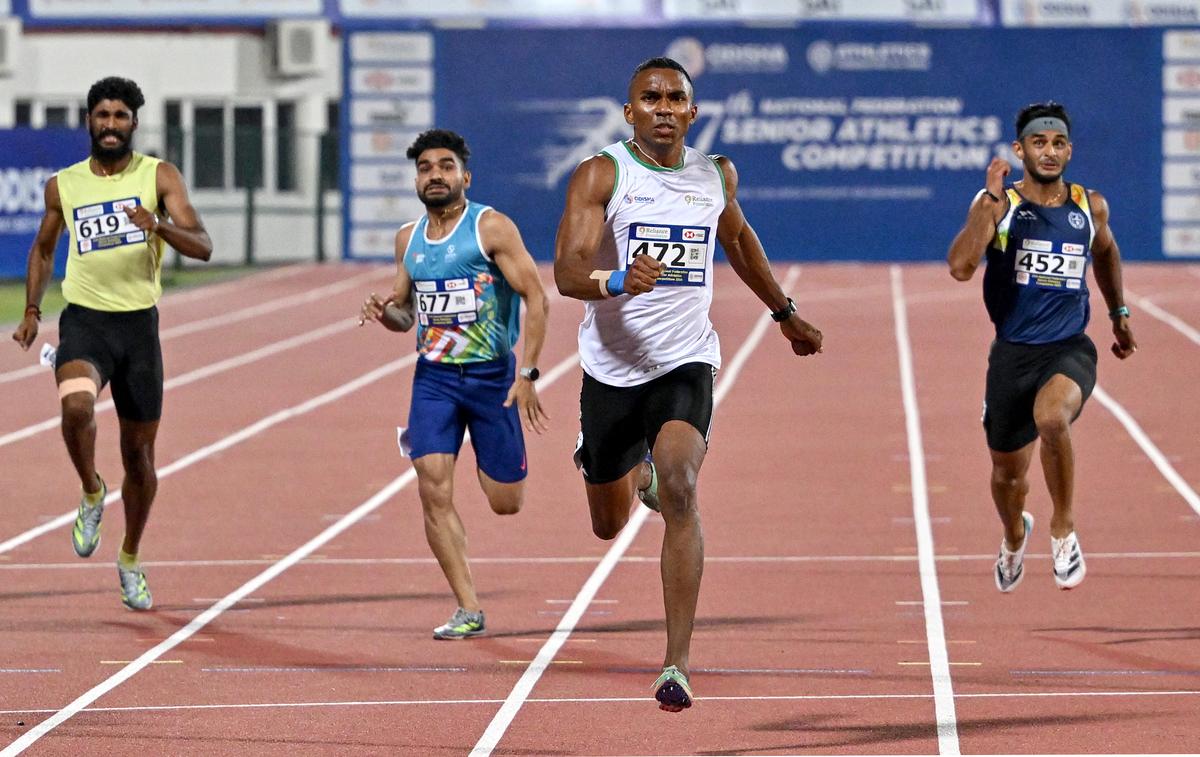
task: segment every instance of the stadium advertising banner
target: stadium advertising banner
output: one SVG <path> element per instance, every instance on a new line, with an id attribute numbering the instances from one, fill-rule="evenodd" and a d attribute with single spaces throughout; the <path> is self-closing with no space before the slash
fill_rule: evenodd
<path id="1" fill-rule="evenodd" d="M 1010 156 L 1014 114 L 1029 102 L 1052 99 L 1065 103 L 1074 119 L 1075 156 L 1068 177 L 1104 192 L 1112 207 L 1114 228 L 1127 258 L 1153 259 L 1162 257 L 1163 32 L 1154 30 L 926 29 L 837 25 L 782 30 L 696 28 L 665 31 L 603 30 L 456 31 L 436 35 L 434 100 L 437 125 L 463 131 L 474 150 L 472 197 L 513 215 L 536 257 L 550 259 L 567 180 L 578 162 L 631 132 L 621 115 L 630 72 L 643 58 L 666 54 L 682 62 L 693 75 L 700 114 L 688 142 L 704 152 L 730 155 L 740 174 L 739 200 L 774 259 L 941 260 L 994 155 Z"/>
<path id="2" fill-rule="evenodd" d="M 59 170 L 86 155 L 86 137 L 80 130 L 19 128 L 0 130 L 0 142 L 6 146 L 0 153 L 0 277 L 25 277 L 27 255 L 45 209 L 44 192 L 46 181 Z M 66 241 L 61 241 L 55 269 L 61 273 L 65 264 L 62 254 Z"/>
<path id="3" fill-rule="evenodd" d="M 1112 26 L 1200 25 L 1200 0 L 1001 0 L 1001 23 L 1012 26 Z"/>

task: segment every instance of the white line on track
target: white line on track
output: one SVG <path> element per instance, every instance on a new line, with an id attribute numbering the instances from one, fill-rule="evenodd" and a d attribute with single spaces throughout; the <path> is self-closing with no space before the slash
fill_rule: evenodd
<path id="1" fill-rule="evenodd" d="M 918 550 L 918 561 L 934 697 L 939 755 L 958 755 L 960 751 L 953 691 L 941 606 L 940 590 L 938 584 L 932 526 L 930 522 L 924 454 L 905 302 L 900 267 L 893 264 L 890 269 L 895 330 L 900 366 L 900 375 L 908 445 L 913 508 Z"/>
<path id="2" fill-rule="evenodd" d="M 213 363 L 169 379 L 163 385 L 164 393 L 229 370 L 240 367 L 277 354 L 350 329 L 356 326 L 356 321 L 350 316 L 328 325 Z M 0 436 L 0 448 L 45 431 L 60 428 L 60 418 L 56 416 Z M 112 398 L 96 403 L 94 413 L 99 414 L 114 409 Z"/>
<path id="3" fill-rule="evenodd" d="M 1129 434 L 1161 473 L 1197 514 L 1200 514 L 1200 497 L 1175 469 L 1131 415 L 1114 399 L 1097 384 L 1093 391 L 1093 395 L 1125 428 Z"/>
<path id="4" fill-rule="evenodd" d="M 1130 296 L 1138 308 L 1155 318 L 1171 326 L 1200 347 L 1200 331 L 1173 314 L 1160 307 L 1146 297 L 1139 296 L 1127 290 L 1126 294 Z"/>
<path id="5" fill-rule="evenodd" d="M 412 706 L 495 705 L 506 700 L 482 698 L 476 699 L 348 700 L 340 701 L 278 702 L 87 707 L 80 711 L 86 713 L 154 712 L 162 711 L 321 708 L 346 708 Z M 984 692 L 955 694 L 956 699 L 1054 698 L 1095 697 L 1161 697 L 1200 696 L 1200 690 L 1142 690 L 1123 691 Z M 817 701 L 861 700 L 927 700 L 933 698 L 932 693 L 902 693 L 898 694 L 841 694 L 821 695 L 815 694 L 732 696 L 705 696 L 704 702 Z M 613 704 L 636 703 L 640 705 L 653 700 L 644 697 L 581 697 L 527 698 L 526 702 L 532 704 Z M 56 710 L 44 709 L 14 709 L 0 710 L 0 715 L 32 715 L 52 713 Z"/>
<path id="6" fill-rule="evenodd" d="M 176 337 L 226 325 L 261 315 L 267 315 L 285 308 L 321 300 L 350 288 L 361 285 L 366 281 L 384 275 L 381 271 L 375 270 L 292 295 L 288 295 L 245 308 L 191 321 L 160 331 L 160 341 L 165 342 Z M 34 376 L 48 374 L 49 369 L 39 363 L 0 374 L 0 384 Z M 49 334 L 41 330 L 38 337 L 39 342 Z M 31 359 L 36 358 L 39 352 L 31 347 Z M 347 317 L 353 317 L 351 312 Z M 205 291 L 211 290 L 206 286 Z"/>
<path id="7" fill-rule="evenodd" d="M 610 574 L 632 542 L 651 511 L 647 508 L 638 506 L 612 545 L 582 587 L 554 631 L 514 686 L 470 753 L 472 757 L 486 757 L 491 754 L 534 687 L 568 638 Z M 728 393 L 749 357 L 772 323 L 768 314 L 760 317 L 728 366 L 714 393 L 713 401 L 714 411 Z M 782 285 L 785 292 L 793 287 L 800 274 L 800 266 L 793 266 Z"/>
<path id="8" fill-rule="evenodd" d="M 919 558 L 915 555 L 752 555 L 706 556 L 705 564 L 733 564 L 848 563 L 875 562 L 906 563 L 916 562 Z M 603 558 L 597 556 L 553 556 L 545 557 L 471 556 L 471 564 L 595 564 Z M 322 558 L 303 561 L 304 566 L 436 565 L 434 557 L 390 558 Z M 147 561 L 144 565 L 157 569 L 271 565 L 275 559 L 255 559 Z M 1089 552 L 1088 559 L 1129 559 L 1141 561 L 1155 559 L 1200 559 L 1200 551 L 1136 552 Z M 61 563 L 0 563 L 0 570 L 111 570 L 111 564 L 80 561 Z M 936 555 L 937 562 L 995 561 L 995 554 Z M 621 556 L 620 562 L 626 564 L 659 564 L 658 556 L 627 556 Z M 1049 553 L 1025 553 L 1026 560 L 1051 560 Z M 592 603 L 613 602 L 617 600 L 597 600 Z"/>
<path id="9" fill-rule="evenodd" d="M 160 480 L 250 438 L 278 424 L 309 412 L 358 390 L 415 362 L 416 357 L 414 353 L 368 372 L 349 382 L 303 402 L 272 414 L 213 443 L 194 451 L 159 469 L 156 474 Z M 76 512 L 72 510 L 41 525 L 0 543 L 0 554 L 7 552 L 37 537 L 66 525 L 74 520 Z M 120 489 L 109 493 L 105 500 L 106 507 L 121 498 Z"/>
<path id="10" fill-rule="evenodd" d="M 116 673 L 90 689 L 21 736 L 0 753 L 0 757 L 12 757 L 22 752 L 45 735 L 197 633 L 244 598 L 253 594 L 275 578 L 329 542 L 387 501 L 416 478 L 415 469 L 410 468 L 378 492 L 304 544 L 214 604 L 166 639 L 145 652 Z M 341 396 L 354 390 L 347 388 L 354 384 L 364 385 L 416 359 L 415 353 L 377 369 L 336 390 Z M 574 353 L 559 363 L 543 377 L 543 386 L 549 386 L 578 365 L 578 354 Z M 321 405 L 334 399 L 331 392 L 323 395 Z M 315 398 L 301 407 L 316 403 L 319 398 Z"/>

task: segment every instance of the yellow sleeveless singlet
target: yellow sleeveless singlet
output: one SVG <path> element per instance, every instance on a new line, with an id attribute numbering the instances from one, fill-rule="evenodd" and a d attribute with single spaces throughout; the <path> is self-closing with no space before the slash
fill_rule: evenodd
<path id="1" fill-rule="evenodd" d="M 131 204 L 140 204 L 153 214 L 158 212 L 156 172 L 160 160 L 134 152 L 126 169 L 112 176 L 99 176 L 92 173 L 87 159 L 57 173 L 58 189 L 65 221 L 69 231 L 68 259 L 62 289 L 65 299 L 71 303 L 99 311 L 120 312 L 146 309 L 155 305 L 162 293 L 160 275 L 164 244 L 160 238 L 142 231 L 130 222 L 123 208 Z"/>

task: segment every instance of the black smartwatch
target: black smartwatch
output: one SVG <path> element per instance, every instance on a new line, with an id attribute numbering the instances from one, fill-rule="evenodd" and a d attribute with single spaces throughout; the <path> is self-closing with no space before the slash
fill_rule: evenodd
<path id="1" fill-rule="evenodd" d="M 779 310 L 771 313 L 771 318 L 776 322 L 781 322 L 787 319 L 792 314 L 796 312 L 796 306 L 792 298 L 788 297 L 787 300 L 787 305 Z"/>
<path id="2" fill-rule="evenodd" d="M 520 377 L 528 380 L 534 383 L 540 376 L 540 370 L 536 367 L 524 367 L 519 370 Z"/>

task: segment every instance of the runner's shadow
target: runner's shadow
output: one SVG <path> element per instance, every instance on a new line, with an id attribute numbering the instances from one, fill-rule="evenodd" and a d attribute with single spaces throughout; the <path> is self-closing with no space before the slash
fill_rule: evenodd
<path id="1" fill-rule="evenodd" d="M 1191 641 L 1200 640 L 1200 627 L 1133 627 L 1125 628 L 1110 626 L 1086 626 L 1079 627 L 1035 628 L 1033 632 L 1078 634 L 1088 632 L 1129 637 L 1105 640 L 1098 643 L 1108 645 L 1124 644 L 1157 641 Z"/>
<path id="2" fill-rule="evenodd" d="M 895 744 L 920 740 L 936 742 L 937 734 L 936 725 L 927 721 L 919 723 L 894 723 L 871 725 L 836 725 L 831 723 L 847 718 L 839 713 L 822 716 L 818 714 L 801 718 L 762 723 L 752 729 L 759 732 L 796 732 L 816 737 L 789 744 L 770 745 L 771 750 L 806 751 L 883 744 Z M 1072 724 L 1111 723 L 1116 720 L 1135 720 L 1158 716 L 1153 714 L 1127 713 L 1123 714 L 1101 713 L 1082 715 L 1065 715 L 1051 714 L 1039 716 L 981 718 L 956 721 L 959 735 L 992 734 L 997 729 L 1058 727 Z M 765 747 L 760 745 L 750 750 L 736 750 L 702 751 L 698 754 L 734 754 L 761 753 Z"/>

